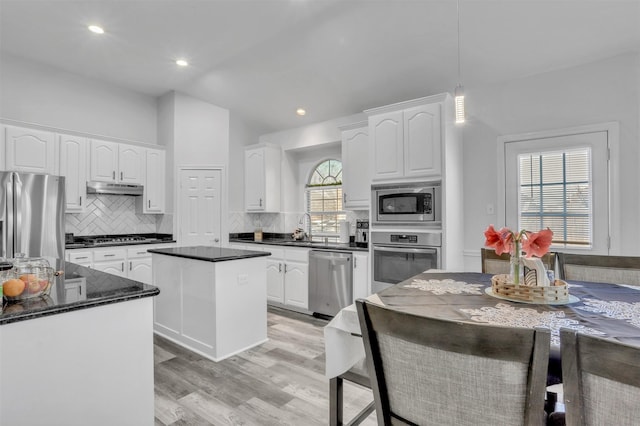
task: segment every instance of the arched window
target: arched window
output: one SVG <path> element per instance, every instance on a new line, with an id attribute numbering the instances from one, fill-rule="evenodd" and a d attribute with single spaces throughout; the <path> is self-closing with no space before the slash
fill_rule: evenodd
<path id="1" fill-rule="evenodd" d="M 342 184 L 342 164 L 340 160 L 330 159 L 324 161 L 317 165 L 310 177 L 306 187 L 306 207 L 311 219 L 311 231 L 313 240 L 323 240 L 325 237 L 332 241 L 337 241 L 339 234 L 339 221 L 347 219 L 343 207 Z"/>

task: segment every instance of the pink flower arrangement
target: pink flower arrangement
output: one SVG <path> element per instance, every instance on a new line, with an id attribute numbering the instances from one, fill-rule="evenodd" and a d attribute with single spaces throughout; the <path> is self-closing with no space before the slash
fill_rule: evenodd
<path id="1" fill-rule="evenodd" d="M 493 248 L 498 256 L 504 253 L 511 253 L 512 255 L 519 256 L 520 246 L 525 253 L 528 259 L 532 256 L 541 257 L 547 253 L 552 242 L 553 232 L 549 228 L 541 230 L 538 232 L 533 232 L 522 230 L 516 234 L 505 226 L 497 232 L 493 225 L 491 225 L 484 231 L 485 239 L 485 247 Z"/>

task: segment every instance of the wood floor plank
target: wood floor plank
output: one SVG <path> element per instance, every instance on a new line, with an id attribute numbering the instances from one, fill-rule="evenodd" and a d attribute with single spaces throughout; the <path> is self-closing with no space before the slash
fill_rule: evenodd
<path id="1" fill-rule="evenodd" d="M 154 336 L 154 354 L 156 389 L 155 424 L 159 426 L 200 425 L 292 425 L 327 425 L 329 418 L 329 380 L 324 376 L 325 362 L 323 329 L 328 321 L 284 309 L 269 307 L 267 315 L 269 341 L 220 362 L 211 361 L 159 336 Z M 345 418 L 350 418 L 361 410 L 372 398 L 370 390 L 345 382 L 344 395 L 344 408 Z M 374 412 L 363 424 L 368 425 L 377 424 Z"/>

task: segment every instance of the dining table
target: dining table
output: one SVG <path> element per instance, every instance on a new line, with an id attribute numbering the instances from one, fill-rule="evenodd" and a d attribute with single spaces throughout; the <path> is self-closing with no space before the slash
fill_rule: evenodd
<path id="1" fill-rule="evenodd" d="M 570 301 L 558 303 L 532 303 L 508 300 L 493 294 L 491 283 L 492 275 L 472 272 L 459 272 L 427 271 L 369 296 L 367 300 L 401 311 L 418 315 L 457 321 L 529 328 L 544 327 L 551 330 L 549 377 L 550 385 L 561 380 L 560 347 L 559 331 L 563 327 L 583 333 L 612 339 L 629 344 L 640 346 L 640 286 L 622 285 L 592 282 L 567 281 Z M 342 309 L 324 328 L 326 363 L 325 375 L 330 379 L 340 376 L 359 364 L 362 365 L 365 355 L 358 317 L 354 304 Z"/>

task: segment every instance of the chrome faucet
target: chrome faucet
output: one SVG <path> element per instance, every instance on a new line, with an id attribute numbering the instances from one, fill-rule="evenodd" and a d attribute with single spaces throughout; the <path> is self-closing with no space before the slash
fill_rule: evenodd
<path id="1" fill-rule="evenodd" d="M 304 227 L 307 240 L 310 241 L 312 240 L 311 221 L 311 217 L 309 213 L 304 213 L 301 218 L 299 222 L 299 223 L 304 221 L 306 217 L 307 221 L 307 227 Z M 305 224 L 303 223 L 303 227 Z"/>

